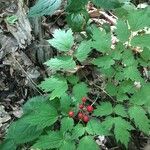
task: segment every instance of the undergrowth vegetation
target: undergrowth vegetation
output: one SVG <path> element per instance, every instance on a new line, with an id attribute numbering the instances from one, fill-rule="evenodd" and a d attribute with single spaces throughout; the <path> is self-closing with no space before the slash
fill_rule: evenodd
<path id="1" fill-rule="evenodd" d="M 150 49 L 150 34 L 149 30 L 150 22 L 150 8 L 138 9 L 128 0 L 92 0 L 92 3 L 98 8 L 102 8 L 105 10 L 113 10 L 113 13 L 118 17 L 115 29 L 112 31 L 109 24 L 99 27 L 94 24 L 89 22 L 89 15 L 86 9 L 88 0 L 68 0 L 67 6 L 65 6 L 66 18 L 68 25 L 68 29 L 56 29 L 52 38 L 48 40 L 49 44 L 57 50 L 57 55 L 44 63 L 51 71 L 51 76 L 44 79 L 38 87 L 44 92 L 43 96 L 39 96 L 29 99 L 23 107 L 23 116 L 18 120 L 11 124 L 1 148 L 3 150 L 14 150 L 22 146 L 23 144 L 28 143 L 28 147 L 32 147 L 34 149 L 38 149 L 84 150 L 86 146 L 86 150 L 99 150 L 100 146 L 95 141 L 99 135 L 109 137 L 115 138 L 116 143 L 127 149 L 130 142 L 132 142 L 132 134 L 134 131 L 141 132 L 148 136 L 150 132 L 150 122 L 149 118 L 150 108 L 150 85 L 149 81 Z M 60 0 L 45 1 L 40 0 L 30 9 L 29 16 L 38 16 L 51 14 L 62 4 Z M 117 42 L 113 44 L 113 35 L 117 37 Z M 48 9 L 48 2 L 53 4 L 49 6 L 52 9 Z"/>

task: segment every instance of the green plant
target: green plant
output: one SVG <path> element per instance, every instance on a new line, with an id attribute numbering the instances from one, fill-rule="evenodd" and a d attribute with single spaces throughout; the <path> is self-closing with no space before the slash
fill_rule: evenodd
<path id="1" fill-rule="evenodd" d="M 75 39 L 72 29 L 64 30 L 54 30 L 53 38 L 47 41 L 58 51 L 58 55 L 44 63 L 52 71 L 53 75 L 45 79 L 39 86 L 46 94 L 46 96 L 38 96 L 31 99 L 23 106 L 24 113 L 22 118 L 13 123 L 8 130 L 4 143 L 1 145 L 1 149 L 7 150 L 14 149 L 22 144 L 27 143 L 33 148 L 46 149 L 75 150 L 73 149 L 82 150 L 87 145 L 86 149 L 90 150 L 92 149 L 96 150 L 101 149 L 94 140 L 98 135 L 113 136 L 119 144 L 123 144 L 127 148 L 131 138 L 131 134 L 133 130 L 138 130 L 149 136 L 150 130 L 149 110 L 150 108 L 150 85 L 147 77 L 143 74 L 144 68 L 149 68 L 150 60 L 150 36 L 146 28 L 150 26 L 149 18 L 150 14 L 149 7 L 139 10 L 129 7 L 130 3 L 125 2 L 121 0 L 100 0 L 93 0 L 94 5 L 100 6 L 106 9 L 115 9 L 114 11 L 119 17 L 114 33 L 119 40 L 112 49 L 112 37 L 110 32 L 106 32 L 105 29 L 90 25 L 86 21 L 84 28 L 80 23 L 80 28 L 76 28 L 70 24 L 74 31 L 85 30 L 87 35 L 82 35 L 83 39 L 79 40 Z M 88 1 L 75 1 L 79 7 L 75 7 L 74 1 L 70 0 L 66 10 L 70 16 L 75 12 L 82 11 L 86 11 L 85 6 Z M 102 88 L 102 82 L 105 82 L 105 86 Z M 91 72 L 90 75 L 86 72 Z"/>

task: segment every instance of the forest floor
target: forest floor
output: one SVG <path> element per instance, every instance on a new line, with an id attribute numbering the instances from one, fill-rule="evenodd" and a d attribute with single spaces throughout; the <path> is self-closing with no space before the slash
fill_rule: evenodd
<path id="1" fill-rule="evenodd" d="M 29 25 L 30 23 L 29 31 L 27 31 L 26 36 L 28 39 L 23 39 L 21 35 L 20 35 L 22 31 L 19 31 L 18 35 L 14 35 L 14 27 L 12 28 L 8 25 L 4 19 L 4 13 L 9 14 L 10 12 L 19 15 L 17 14 L 21 12 L 16 13 L 17 7 L 14 11 L 14 6 L 17 6 L 16 3 L 8 1 L 11 2 L 7 6 L 0 8 L 0 16 L 2 16 L 0 19 L 0 65 L 0 143 L 2 141 L 7 129 L 12 122 L 18 118 L 20 118 L 22 114 L 22 106 L 27 100 L 29 98 L 38 94 L 41 94 L 41 92 L 37 87 L 37 86 L 43 78 L 49 74 L 48 70 L 46 70 L 43 64 L 46 60 L 54 55 L 51 47 L 47 46 L 46 39 L 50 38 L 54 30 L 60 28 L 65 28 L 66 25 L 65 16 L 63 9 L 58 10 L 53 16 L 48 16 L 42 17 L 37 20 L 32 20 L 31 18 Z M 102 11 L 100 15 L 98 10 L 89 4 L 89 8 L 88 8 L 91 19 L 91 21 L 96 23 L 100 25 L 106 23 L 111 24 L 112 29 L 115 24 L 117 18 L 110 12 L 104 12 Z M 143 135 L 139 135 L 139 133 L 135 133 L 135 140 L 140 150 L 147 143 L 148 137 L 144 137 Z M 27 1 L 23 6 L 21 14 L 25 15 L 24 11 L 27 12 L 30 5 L 34 4 Z M 144 150 L 150 150 L 150 146 L 146 149 Z M 32 28 L 32 32 L 30 31 L 30 27 Z M 116 39 L 114 38 L 114 44 Z M 17 29 L 17 25 L 15 28 Z"/>

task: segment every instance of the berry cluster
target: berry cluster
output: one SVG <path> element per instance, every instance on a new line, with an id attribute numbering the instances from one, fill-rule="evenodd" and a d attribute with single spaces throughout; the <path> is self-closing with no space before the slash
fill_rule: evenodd
<path id="1" fill-rule="evenodd" d="M 92 113 L 94 109 L 92 105 L 88 105 L 86 106 L 87 99 L 88 98 L 84 97 L 82 98 L 82 102 L 79 106 L 79 111 L 77 116 L 79 120 L 81 120 L 86 123 L 89 121 L 89 113 Z M 73 111 L 69 111 L 68 116 L 69 114 L 69 117 L 73 118 L 74 116 L 74 112 Z"/>

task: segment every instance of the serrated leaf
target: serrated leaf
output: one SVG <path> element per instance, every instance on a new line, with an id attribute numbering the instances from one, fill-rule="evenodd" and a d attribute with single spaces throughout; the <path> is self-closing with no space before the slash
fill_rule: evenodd
<path id="1" fill-rule="evenodd" d="M 65 77 L 67 78 L 68 82 L 74 85 L 78 83 L 79 81 L 79 77 L 76 75 L 73 75 Z"/>
<path id="2" fill-rule="evenodd" d="M 131 119 L 133 119 L 136 126 L 137 127 L 143 132 L 147 134 L 149 134 L 150 130 L 150 121 L 146 115 L 146 113 L 142 107 L 140 106 L 132 106 L 134 107 L 130 107 L 128 113 L 129 111 L 129 115 Z"/>
<path id="3" fill-rule="evenodd" d="M 111 68 L 103 69 L 105 68 L 100 68 L 100 72 L 107 77 L 113 77 L 114 76 L 116 71 L 115 70 L 113 67 L 109 67 Z"/>
<path id="4" fill-rule="evenodd" d="M 62 119 L 61 122 L 61 130 L 64 134 L 66 131 L 70 131 L 73 127 L 74 123 L 74 120 L 72 118 L 66 117 Z"/>
<path id="5" fill-rule="evenodd" d="M 129 49 L 128 51 L 127 49 L 123 51 L 125 52 L 122 53 L 122 63 L 127 66 L 129 66 L 135 64 L 136 64 L 136 62 L 133 55 L 132 51 Z"/>
<path id="6" fill-rule="evenodd" d="M 123 105 L 119 104 L 117 104 L 114 108 L 114 113 L 120 116 L 124 117 L 128 117 L 127 112 L 126 110 L 125 112 L 125 109 Z"/>
<path id="7" fill-rule="evenodd" d="M 131 29 L 132 31 L 136 31 L 145 28 L 143 27 L 147 27 L 150 26 L 150 19 L 148 15 L 148 9 L 146 12 L 146 9 L 142 9 L 144 10 L 137 10 L 133 12 L 132 10 L 130 14 L 129 12 L 128 18 L 127 18 Z"/>
<path id="8" fill-rule="evenodd" d="M 98 66 L 99 67 L 103 67 L 101 68 L 107 69 L 111 67 L 115 62 L 110 56 L 104 56 L 97 58 L 92 61 L 93 64 Z"/>
<path id="9" fill-rule="evenodd" d="M 60 70 L 61 71 L 67 71 L 75 69 L 76 65 L 76 64 L 72 57 L 68 56 L 60 56 L 62 57 L 58 57 L 52 58 L 46 62 L 44 64 L 48 66 L 51 70 L 56 71 Z"/>
<path id="10" fill-rule="evenodd" d="M 88 55 L 92 49 L 91 48 L 91 41 L 85 41 L 81 42 L 81 43 L 75 53 L 75 55 L 80 62 L 81 60 L 81 62 L 85 60 L 88 56 Z"/>
<path id="11" fill-rule="evenodd" d="M 117 85 L 116 87 L 112 82 L 108 82 L 105 89 L 106 89 L 106 91 L 109 95 L 113 96 L 117 95 L 118 87 L 117 89 Z"/>
<path id="12" fill-rule="evenodd" d="M 116 28 L 117 26 L 116 33 L 118 38 L 121 42 L 125 42 L 129 40 L 129 37 L 131 33 L 130 32 L 128 28 L 127 23 L 122 20 L 118 20 L 117 24 Z"/>
<path id="13" fill-rule="evenodd" d="M 38 107 L 37 106 L 35 110 L 34 108 L 34 111 L 28 115 L 25 116 L 24 119 L 27 123 L 33 126 L 37 126 L 40 129 L 42 129 L 46 127 L 50 126 L 56 122 L 58 118 L 58 114 L 56 110 L 53 106 L 50 105 L 45 103 L 41 103 Z"/>
<path id="14" fill-rule="evenodd" d="M 127 147 L 128 147 L 128 142 L 129 144 L 130 138 L 131 136 L 129 131 L 133 129 L 133 128 L 130 124 L 130 123 L 120 117 L 118 117 L 114 118 L 114 122 L 113 120 L 115 126 L 114 128 L 114 132 L 116 140 L 119 141 Z"/>
<path id="15" fill-rule="evenodd" d="M 12 139 L 13 143 L 17 144 L 21 144 L 29 142 L 34 140 L 39 137 L 40 134 L 41 136 L 42 130 L 40 129 L 38 129 L 36 125 L 34 127 L 34 125 L 32 126 L 26 122 L 26 119 L 22 118 L 17 121 L 11 124 L 8 130 L 6 137 L 6 139 L 10 141 L 11 141 Z"/>
<path id="16" fill-rule="evenodd" d="M 86 86 L 88 85 L 83 82 L 81 82 L 77 84 L 73 87 L 73 95 L 76 100 L 80 102 L 82 98 L 82 97 L 86 97 L 88 92 L 89 92 L 89 88 Z"/>
<path id="17" fill-rule="evenodd" d="M 35 148 L 44 149 L 42 150 L 48 149 L 59 148 L 61 145 L 63 141 L 63 139 L 62 135 L 58 132 L 51 131 L 48 135 L 41 136 L 32 147 Z"/>
<path id="18" fill-rule="evenodd" d="M 112 121 L 114 121 L 112 117 L 111 116 L 107 116 L 109 117 L 106 117 L 104 121 L 103 120 L 102 125 L 106 130 L 110 131 L 112 129 L 114 122 Z"/>
<path id="19" fill-rule="evenodd" d="M 134 86 L 133 88 L 134 82 L 130 80 L 126 80 L 122 82 L 121 82 L 119 86 L 118 87 L 118 92 L 123 93 L 134 93 Z"/>
<path id="20" fill-rule="evenodd" d="M 137 68 L 136 65 L 131 65 L 133 66 L 129 66 L 125 68 L 124 67 L 123 74 L 126 79 L 131 79 L 133 81 L 141 81 L 142 79 L 140 73 Z"/>
<path id="21" fill-rule="evenodd" d="M 76 139 L 80 137 L 85 133 L 85 129 L 82 124 L 78 124 L 73 128 L 72 133 L 71 139 L 72 137 L 72 139 Z"/>
<path id="22" fill-rule="evenodd" d="M 96 49 L 96 50 L 101 52 L 104 53 L 108 52 L 111 48 L 111 37 L 110 33 L 105 34 L 107 33 L 103 30 L 102 31 L 99 29 L 95 27 L 92 29 L 92 37 L 93 41 L 92 43 L 92 47 Z"/>
<path id="23" fill-rule="evenodd" d="M 102 121 L 102 124 L 106 129 L 111 130 L 113 127 L 114 124 L 114 134 L 117 141 L 119 141 L 127 147 L 128 144 L 130 139 L 130 131 L 134 129 L 130 124 L 129 122 L 120 117 L 114 117 L 116 118 L 108 117 L 107 117 L 103 123 Z"/>
<path id="24" fill-rule="evenodd" d="M 47 101 L 45 101 L 49 98 L 42 96 L 36 96 L 34 97 L 27 100 L 27 101 L 23 106 L 23 113 L 26 114 L 30 113 L 38 109 L 39 109 L 39 108 L 43 103 L 46 104 L 47 104 Z"/>
<path id="25" fill-rule="evenodd" d="M 146 61 L 150 60 L 150 49 L 145 47 L 141 53 L 140 54 L 142 58 Z"/>
<path id="26" fill-rule="evenodd" d="M 89 121 L 86 127 L 86 132 L 87 130 L 88 134 L 95 135 L 108 135 L 108 131 L 106 131 L 102 125 L 99 121 L 100 120 L 94 119 L 93 119 Z"/>
<path id="27" fill-rule="evenodd" d="M 125 48 L 122 43 L 119 42 L 115 47 L 116 48 L 112 50 L 110 54 L 111 58 L 113 58 L 115 60 L 120 60 L 122 57 L 122 52 L 123 50 L 124 52 Z"/>
<path id="28" fill-rule="evenodd" d="M 44 82 L 43 80 L 39 86 L 40 88 L 44 90 L 44 92 L 51 92 L 50 97 L 51 100 L 57 97 L 59 98 L 67 91 L 68 87 L 66 79 L 62 78 L 64 77 L 53 76 L 49 78 L 44 79 L 46 80 Z"/>
<path id="29" fill-rule="evenodd" d="M 136 47 L 138 46 L 143 47 L 149 47 L 150 49 L 150 44 L 149 40 L 150 38 L 150 34 L 145 34 L 141 35 L 138 35 L 133 37 L 131 41 L 131 45 L 133 46 L 137 46 Z"/>
<path id="30" fill-rule="evenodd" d="M 147 106 L 150 101 L 150 93 L 149 95 L 150 89 L 150 83 L 145 83 L 142 87 L 135 92 L 131 98 L 130 101 L 131 102 L 134 104 L 139 105 L 146 105 Z"/>
<path id="31" fill-rule="evenodd" d="M 68 113 L 70 109 L 71 100 L 70 96 L 65 93 L 66 94 L 63 94 L 60 100 L 61 107 L 60 105 L 61 109 L 61 112 L 67 114 L 68 114 Z"/>
<path id="32" fill-rule="evenodd" d="M 92 0 L 92 1 L 97 7 L 101 7 L 105 9 L 114 9 L 120 7 L 121 7 L 122 4 L 117 0 Z"/>
<path id="33" fill-rule="evenodd" d="M 48 40 L 48 41 L 50 44 L 58 50 L 61 51 L 67 51 L 71 50 L 72 45 L 73 47 L 74 39 L 73 34 L 71 29 L 67 30 L 68 31 L 57 29 L 54 31 L 53 37 L 55 38 Z"/>
<path id="34" fill-rule="evenodd" d="M 87 11 L 88 10 L 82 9 L 84 10 L 80 10 L 76 12 L 70 13 L 68 14 L 66 18 L 67 22 L 67 23 L 72 30 L 76 32 L 80 32 L 84 30 L 85 30 L 86 25 L 88 20 L 89 20 L 89 15 Z"/>
<path id="35" fill-rule="evenodd" d="M 63 143 L 59 150 L 75 150 L 76 149 L 75 142 L 73 141 L 63 141 Z"/>
<path id="36" fill-rule="evenodd" d="M 84 136 L 79 142 L 79 144 L 77 150 L 85 150 L 85 146 L 86 146 L 86 150 L 93 150 L 91 149 L 96 150 L 100 150 L 99 146 L 97 144 L 93 139 L 92 137 L 88 136 Z"/>
<path id="37" fill-rule="evenodd" d="M 113 112 L 113 108 L 111 103 L 109 102 L 102 102 L 101 105 L 97 106 L 97 108 L 95 109 L 93 114 L 97 116 L 105 116 L 109 115 Z"/>
<path id="38" fill-rule="evenodd" d="M 36 17 L 46 15 L 51 15 L 59 8 L 61 4 L 61 0 L 37 0 L 37 2 L 34 6 L 30 8 L 29 15 L 29 17 Z"/>

